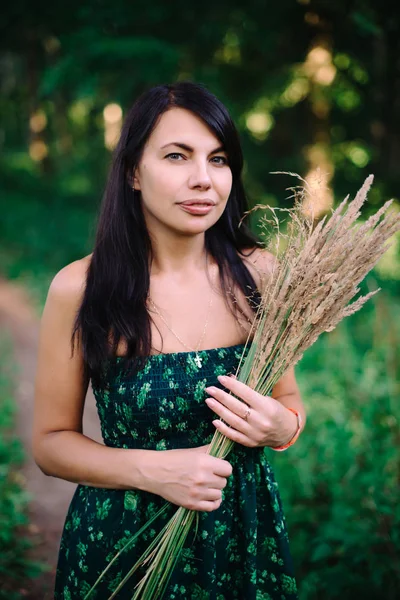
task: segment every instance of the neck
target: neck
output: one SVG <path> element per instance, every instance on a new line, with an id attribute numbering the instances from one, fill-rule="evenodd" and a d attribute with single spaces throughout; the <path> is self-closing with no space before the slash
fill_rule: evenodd
<path id="1" fill-rule="evenodd" d="M 172 234 L 169 232 L 157 232 L 157 236 L 151 235 L 152 251 L 152 256 L 151 273 L 153 276 L 164 275 L 179 275 L 185 277 L 197 270 L 204 271 L 207 258 L 205 246 L 205 238 L 204 233 L 189 236 Z"/>

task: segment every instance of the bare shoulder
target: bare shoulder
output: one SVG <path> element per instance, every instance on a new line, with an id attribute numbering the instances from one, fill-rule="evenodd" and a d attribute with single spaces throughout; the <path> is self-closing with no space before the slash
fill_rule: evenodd
<path id="1" fill-rule="evenodd" d="M 87 271 L 90 264 L 91 254 L 65 266 L 55 275 L 50 285 L 48 294 L 47 301 L 57 302 L 58 304 L 69 305 L 75 305 L 79 303 L 83 295 L 86 283 Z"/>
<path id="2" fill-rule="evenodd" d="M 246 264 L 247 267 L 250 271 L 260 289 L 263 287 L 263 282 L 270 277 L 275 267 L 277 266 L 278 262 L 277 258 L 270 252 L 264 248 L 256 247 L 248 248 L 242 251 L 242 259 Z"/>
<path id="3" fill-rule="evenodd" d="M 257 247 L 250 248 L 246 248 L 243 252 L 246 260 L 251 262 L 255 266 L 266 273 L 270 273 L 277 264 L 277 258 L 272 253 L 267 250 L 263 248 Z"/>
<path id="4" fill-rule="evenodd" d="M 35 449 L 40 449 L 40 442 L 47 433 L 68 430 L 82 432 L 82 414 L 88 383 L 88 378 L 84 370 L 83 353 L 80 343 L 72 347 L 72 337 L 77 312 L 85 289 L 87 269 L 90 263 L 90 255 L 69 264 L 57 273 L 51 282 L 42 316 L 39 337 L 37 369 L 35 383 L 35 411 L 33 440 Z"/>

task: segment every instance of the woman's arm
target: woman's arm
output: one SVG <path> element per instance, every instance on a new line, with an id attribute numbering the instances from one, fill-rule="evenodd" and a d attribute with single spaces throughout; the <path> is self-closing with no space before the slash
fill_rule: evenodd
<path id="1" fill-rule="evenodd" d="M 204 399 L 210 409 L 219 416 L 222 420 L 217 419 L 212 422 L 220 432 L 233 441 L 249 447 L 266 446 L 280 450 L 284 446 L 297 439 L 296 433 L 300 434 L 305 425 L 306 419 L 305 409 L 301 399 L 293 368 L 287 371 L 274 386 L 270 396 L 263 396 L 247 385 L 233 377 L 223 376 L 218 376 L 218 381 L 230 392 L 212 385 L 204 389 L 211 397 Z M 276 263 L 276 258 L 269 252 L 256 247 L 252 252 L 247 253 L 242 259 L 252 276 L 261 294 Z M 302 422 L 300 430 L 297 415 L 288 408 L 298 412 Z"/>
<path id="2" fill-rule="evenodd" d="M 218 508 L 222 500 L 222 492 L 232 471 L 232 466 L 226 460 L 211 456 L 208 452 L 210 444 L 192 448 L 157 451 L 137 449 L 109 448 L 90 439 L 82 433 L 82 416 L 88 383 L 85 379 L 81 349 L 77 346 L 72 357 L 70 341 L 75 316 L 80 304 L 86 276 L 87 260 L 74 262 L 58 273 L 51 284 L 42 319 L 39 347 L 39 356 L 36 380 L 33 434 L 33 454 L 38 465 L 45 474 L 94 487 L 121 489 L 138 489 L 158 495 L 171 502 L 189 509 L 209 512 Z"/>
<path id="3" fill-rule="evenodd" d="M 300 434 L 304 428 L 306 423 L 306 413 L 304 405 L 302 401 L 300 393 L 295 376 L 294 367 L 291 367 L 278 381 L 272 391 L 271 395 L 274 399 L 279 401 L 284 407 L 294 409 L 300 414 L 302 422 Z M 278 443 L 279 446 L 286 444 L 293 436 L 297 428 L 297 418 L 291 411 L 287 410 L 281 412 L 281 439 Z"/>
<path id="4" fill-rule="evenodd" d="M 35 461 L 43 472 L 48 475 L 91 486 L 120 489 L 147 489 L 148 485 L 147 475 L 152 463 L 158 455 L 155 451 L 109 448 L 92 440 L 82 433 L 82 418 L 88 383 L 83 374 L 83 360 L 80 346 L 76 344 L 73 358 L 70 342 L 75 316 L 80 304 L 85 284 L 88 259 L 84 258 L 67 266 L 56 275 L 51 284 L 42 317 L 39 344 L 38 361 L 35 386 L 35 398 L 33 432 L 33 453 Z"/>

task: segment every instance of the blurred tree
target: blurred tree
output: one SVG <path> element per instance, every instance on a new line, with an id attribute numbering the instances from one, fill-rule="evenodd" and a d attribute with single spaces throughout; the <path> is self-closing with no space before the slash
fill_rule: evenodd
<path id="1" fill-rule="evenodd" d="M 156 0 L 149 4 L 116 0 L 111 4 L 105 0 L 61 1 L 55 6 L 47 0 L 34 3 L 18 0 L 3 7 L 0 33 L 1 108 L 3 115 L 0 138 L 6 149 L 0 165 L 10 179 L 17 172 L 17 186 L 26 185 L 19 169 L 32 174 L 45 173 L 41 183 L 48 189 L 40 195 L 47 202 L 63 202 L 63 192 L 69 196 L 69 205 L 97 203 L 105 180 L 110 157 L 105 141 L 103 109 L 112 102 L 120 105 L 124 114 L 139 93 L 153 84 L 187 78 L 203 82 L 227 104 L 240 129 L 245 155 L 245 180 L 250 202 L 287 203 L 283 189 L 294 181 L 269 175 L 270 171 L 293 171 L 309 176 L 321 170 L 323 182 L 333 189 L 338 199 L 355 190 L 371 170 L 377 176 L 370 198 L 370 206 L 397 194 L 399 142 L 399 67 L 400 61 L 399 8 L 393 0 L 339 0 L 333 4 L 324 0 L 284 0 L 269 6 L 260 0 L 189 3 L 179 0 L 169 4 Z M 328 190 L 320 211 L 326 210 L 334 199 Z"/>

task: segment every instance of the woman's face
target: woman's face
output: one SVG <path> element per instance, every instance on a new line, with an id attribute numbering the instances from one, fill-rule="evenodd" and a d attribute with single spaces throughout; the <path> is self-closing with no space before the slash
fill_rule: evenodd
<path id="1" fill-rule="evenodd" d="M 142 206 L 146 222 L 150 232 L 155 231 L 162 227 L 183 235 L 195 235 L 204 232 L 217 222 L 224 210 L 232 187 L 232 175 L 227 155 L 221 148 L 221 142 L 201 119 L 186 109 L 173 108 L 162 114 L 147 142 L 142 157 L 134 175 L 134 187 L 141 191 Z M 187 204 L 198 201 L 198 205 L 189 206 Z"/>

